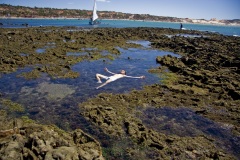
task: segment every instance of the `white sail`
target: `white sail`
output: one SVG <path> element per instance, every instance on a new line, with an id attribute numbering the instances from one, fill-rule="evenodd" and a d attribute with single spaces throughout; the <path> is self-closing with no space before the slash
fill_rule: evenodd
<path id="1" fill-rule="evenodd" d="M 97 19 L 98 18 L 97 11 L 96 0 L 94 0 L 93 14 L 93 18 L 92 19 L 93 21 Z"/>

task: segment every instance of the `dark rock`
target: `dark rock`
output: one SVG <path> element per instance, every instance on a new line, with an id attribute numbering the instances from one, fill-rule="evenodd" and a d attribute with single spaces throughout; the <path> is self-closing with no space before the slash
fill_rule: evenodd
<path id="1" fill-rule="evenodd" d="M 101 146 L 96 140 L 79 129 L 72 132 L 71 134 L 63 131 L 55 127 L 45 126 L 35 124 L 20 128 L 21 132 L 19 133 L 15 133 L 14 136 L 16 138 L 11 138 L 7 135 L 4 141 L 1 138 L 0 145 L 0 151 L 1 159 L 5 160 L 10 159 L 21 159 L 21 157 L 25 159 L 55 159 L 53 158 L 62 159 L 104 159 L 102 156 Z M 19 134 L 23 132 L 25 134 Z"/>

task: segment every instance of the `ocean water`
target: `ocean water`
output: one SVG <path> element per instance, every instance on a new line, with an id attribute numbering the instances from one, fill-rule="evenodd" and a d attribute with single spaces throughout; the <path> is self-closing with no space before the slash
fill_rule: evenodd
<path id="1" fill-rule="evenodd" d="M 0 23 L 3 23 L 0 27 L 5 28 L 14 28 L 25 27 L 24 24 L 28 24 L 28 26 L 36 27 L 43 26 L 68 26 L 87 27 L 85 28 L 94 27 L 110 27 L 117 28 L 136 27 L 149 27 L 168 28 L 179 29 L 180 25 L 179 23 L 165 22 L 152 22 L 148 21 L 118 20 L 101 20 L 101 24 L 99 25 L 92 26 L 88 24 L 89 20 L 67 19 L 0 19 Z M 236 36 L 240 36 L 240 26 L 230 26 L 220 25 L 198 24 L 184 24 L 183 22 L 183 27 L 188 30 L 195 30 L 212 32 L 216 32 L 225 35 Z"/>

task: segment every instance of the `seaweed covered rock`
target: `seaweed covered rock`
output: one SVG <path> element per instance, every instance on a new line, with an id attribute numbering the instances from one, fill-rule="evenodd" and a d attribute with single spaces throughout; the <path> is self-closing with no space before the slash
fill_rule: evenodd
<path id="1" fill-rule="evenodd" d="M 99 142 L 89 135 L 85 133 L 80 129 L 78 129 L 70 133 L 62 130 L 54 126 L 41 125 L 33 123 L 25 123 L 19 119 L 14 123 L 18 123 L 21 127 L 15 126 L 12 130 L 9 124 L 9 129 L 0 130 L 0 156 L 2 160 L 35 159 L 71 159 L 83 159 L 87 160 L 92 159 L 97 159 L 99 160 L 104 159 L 102 155 L 102 151 Z M 1 114 L 1 120 L 5 119 L 6 114 Z M 10 121 L 4 121 L 7 123 L 11 123 L 11 119 Z"/>
<path id="2" fill-rule="evenodd" d="M 145 109 L 151 103 L 156 106 L 162 106 L 165 104 L 164 99 L 172 94 L 171 91 L 168 96 L 164 95 L 160 98 L 156 96 L 156 93 L 161 94 L 164 92 L 161 88 L 154 93 L 148 92 L 147 88 L 143 91 L 134 91 L 127 95 L 115 95 L 101 94 L 97 97 L 79 105 L 83 111 L 82 114 L 89 120 L 99 127 L 108 135 L 121 138 L 127 136 L 133 144 L 124 149 L 130 159 L 136 159 L 140 158 L 149 159 L 170 159 L 173 157 L 187 159 L 235 159 L 235 158 L 214 144 L 215 141 L 206 136 L 201 136 L 201 135 L 192 137 L 186 136 L 182 137 L 175 135 L 167 135 L 159 132 L 146 126 L 139 117 L 143 113 L 136 109 L 136 104 L 143 105 Z M 141 146 L 141 156 L 139 155 L 139 150 L 136 146 Z M 156 101 L 151 100 L 155 95 Z M 192 93 L 188 95 L 193 99 Z M 178 101 L 176 98 L 174 101 Z M 168 101 L 169 104 L 172 103 Z"/>
<path id="3" fill-rule="evenodd" d="M 166 56 L 162 56 L 164 57 L 158 56 L 156 59 L 157 63 L 159 63 L 163 65 L 167 66 L 172 70 L 176 72 L 183 69 L 184 67 L 185 69 L 185 66 L 183 62 L 179 59 L 175 57 L 170 56 L 172 55 L 168 55 Z"/>

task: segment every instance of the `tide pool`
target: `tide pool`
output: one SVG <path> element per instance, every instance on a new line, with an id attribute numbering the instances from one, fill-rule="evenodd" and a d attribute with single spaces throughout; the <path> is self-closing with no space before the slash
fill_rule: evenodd
<path id="1" fill-rule="evenodd" d="M 52 123 L 57 124 L 61 127 L 67 129 L 66 124 L 70 125 L 70 128 L 78 128 L 83 124 L 79 122 L 80 116 L 78 110 L 77 104 L 82 102 L 103 92 L 110 93 L 127 93 L 132 90 L 136 89 L 136 90 L 140 89 L 144 86 L 153 84 L 160 83 L 159 73 L 153 74 L 148 72 L 149 69 L 157 67 L 161 65 L 156 63 L 156 57 L 159 56 L 170 55 L 179 57 L 179 55 L 169 52 L 151 49 L 148 45 L 149 41 L 131 41 L 131 43 L 136 43 L 144 45 L 140 48 L 127 48 L 129 49 L 117 48 L 122 53 L 119 55 L 115 55 L 114 60 L 110 60 L 106 58 L 90 61 L 84 61 L 76 64 L 71 67 L 74 72 L 78 72 L 80 76 L 74 79 L 68 78 L 62 78 L 54 79 L 43 73 L 40 78 L 27 80 L 19 76 L 21 73 L 31 71 L 35 66 L 31 66 L 24 68 L 19 68 L 17 72 L 2 75 L 0 79 L 0 87 L 4 97 L 8 97 L 16 102 L 26 106 L 25 113 L 20 113 L 28 116 L 33 119 L 39 120 L 43 123 Z M 146 76 L 145 79 L 122 78 L 107 85 L 100 89 L 94 89 L 99 85 L 94 74 L 99 73 L 108 76 L 112 75 L 104 71 L 105 66 L 112 72 L 117 73 L 122 69 L 126 70 L 128 76 Z M 81 56 L 81 54 L 85 54 L 85 51 L 77 53 L 67 53 L 67 55 Z M 65 112 L 73 116 L 70 120 L 65 116 Z M 44 50 L 41 50 L 41 54 L 44 54 Z"/>

